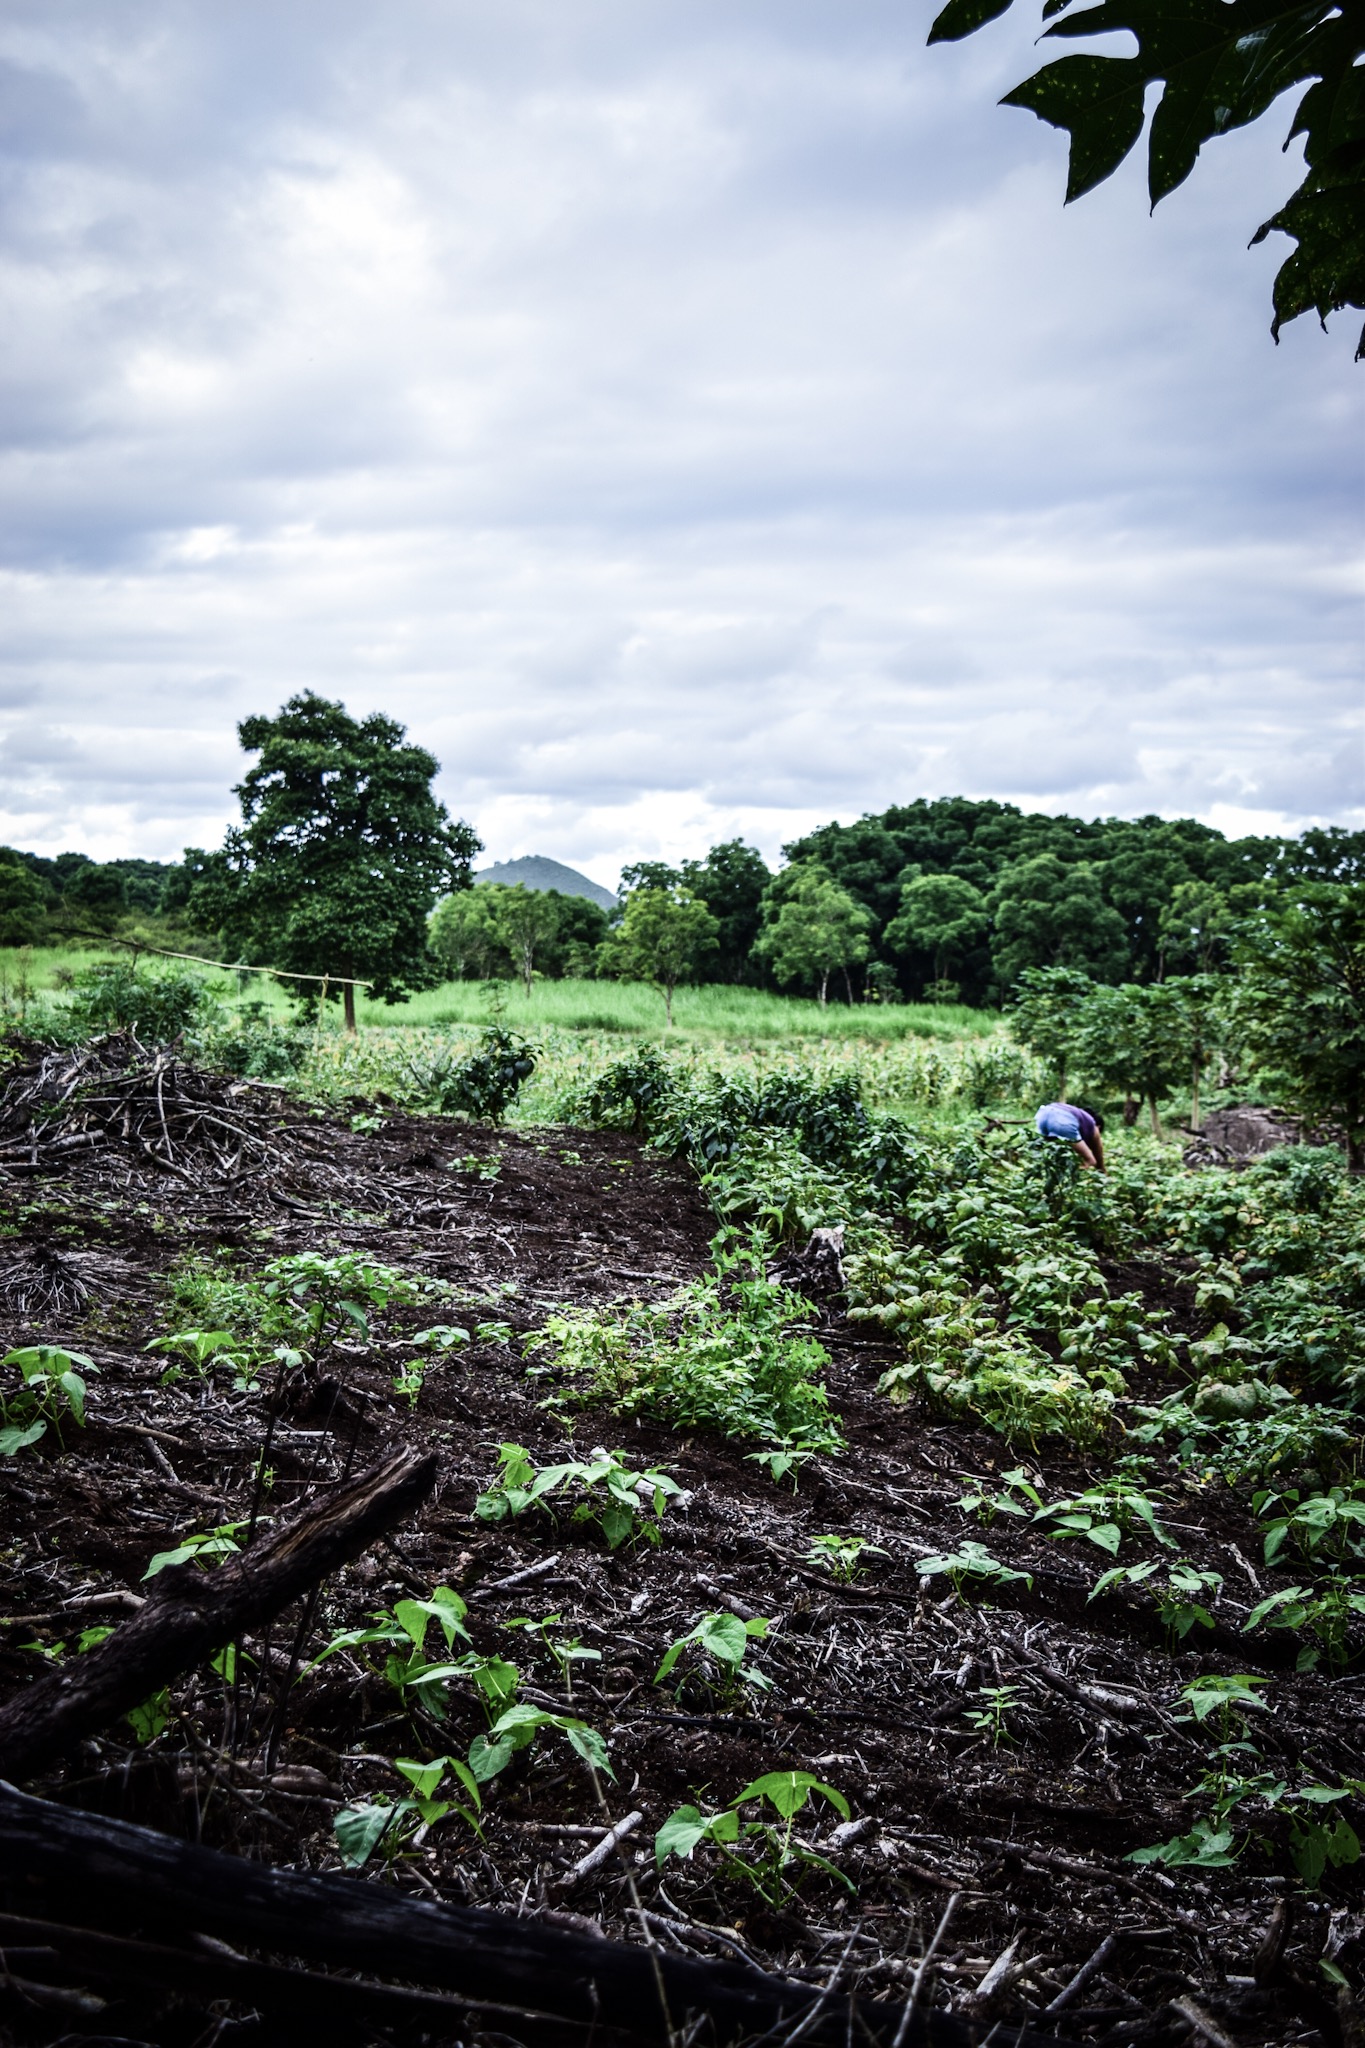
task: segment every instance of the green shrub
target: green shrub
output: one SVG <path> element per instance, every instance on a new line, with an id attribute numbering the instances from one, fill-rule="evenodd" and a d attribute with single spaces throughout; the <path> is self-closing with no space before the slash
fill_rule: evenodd
<path id="1" fill-rule="evenodd" d="M 811 1312 L 807 1301 L 766 1277 L 763 1238 L 723 1229 L 712 1243 L 716 1271 L 689 1284 L 664 1303 L 568 1311 L 550 1317 L 526 1348 L 545 1362 L 535 1370 L 556 1374 L 559 1403 L 606 1401 L 617 1414 L 652 1414 L 680 1428 L 707 1427 L 727 1436 L 833 1452 L 842 1448 L 842 1436 L 820 1376 L 828 1365 L 828 1353 L 802 1326 Z"/>

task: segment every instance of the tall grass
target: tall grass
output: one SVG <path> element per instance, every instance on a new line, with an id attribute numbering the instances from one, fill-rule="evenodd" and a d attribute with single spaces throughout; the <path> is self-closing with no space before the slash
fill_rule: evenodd
<path id="1" fill-rule="evenodd" d="M 751 988 L 715 984 L 676 991 L 673 1032 L 666 1032 L 663 999 L 649 986 L 602 981 L 567 979 L 536 981 L 528 999 L 518 983 L 450 982 L 393 1006 L 359 996 L 356 1013 L 362 1029 L 420 1028 L 471 1034 L 500 1014 L 506 1025 L 533 1035 L 555 1030 L 658 1038 L 676 1045 L 734 1043 L 752 1045 L 805 1040 L 834 1045 L 852 1040 L 869 1045 L 892 1045 L 908 1040 L 958 1041 L 991 1038 L 1002 1026 L 997 1014 L 960 1005 L 828 1005 Z M 37 997 L 59 996 L 70 976 L 102 959 L 130 959 L 126 948 L 91 944 L 0 949 L 0 1009 L 13 1018 L 26 1001 L 25 986 Z M 308 1022 L 280 984 L 264 974 L 204 971 L 198 969 L 207 988 L 222 1002 L 257 1001 L 281 1021 Z M 324 1031 L 337 1028 L 336 1006 L 330 1005 Z M 146 953 L 142 961 L 154 971 L 157 957 Z"/>
<path id="2" fill-rule="evenodd" d="M 745 987 L 709 985 L 677 990 L 674 1001 L 674 1039 L 765 1041 L 795 1038 L 837 1041 L 853 1038 L 879 1043 L 926 1037 L 950 1041 L 993 1035 L 1001 1022 L 995 1014 L 958 1005 L 828 1005 Z M 568 979 L 536 982 L 528 999 L 519 985 L 500 987 L 504 1023 L 531 1033 L 552 1028 L 666 1038 L 663 1000 L 651 988 L 637 984 Z M 357 1019 L 367 1026 L 409 1025 L 468 1030 L 490 1021 L 494 999 L 492 983 L 451 982 L 395 1008 L 361 998 Z"/>

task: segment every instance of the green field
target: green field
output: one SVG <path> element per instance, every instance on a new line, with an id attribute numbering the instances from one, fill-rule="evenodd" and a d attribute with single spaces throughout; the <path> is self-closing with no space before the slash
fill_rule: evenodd
<path id="1" fill-rule="evenodd" d="M 958 1039 L 991 1036 L 1000 1026 L 996 1013 L 957 1006 L 828 1005 L 745 987 L 710 985 L 679 989 L 674 996 L 674 1038 L 759 1042 L 792 1038 L 892 1042 L 908 1038 Z M 357 1014 L 362 1025 L 391 1027 L 400 1024 L 468 1030 L 488 1022 L 499 1002 L 507 1025 L 532 1033 L 552 1028 L 662 1037 L 666 1034 L 664 1001 L 653 989 L 639 984 L 566 979 L 534 983 L 529 1000 L 520 985 L 452 981 L 396 1007 L 362 1000 Z"/>
<path id="2" fill-rule="evenodd" d="M 828 1005 L 745 987 L 709 985 L 675 992 L 673 1040 L 765 1042 L 798 1039 L 836 1042 L 851 1039 L 887 1044 L 907 1039 L 960 1040 L 991 1037 L 1001 1026 L 997 1014 L 957 1005 Z M 663 999 L 651 988 L 638 984 L 569 979 L 537 981 L 528 1000 L 519 983 L 450 982 L 395 1006 L 360 998 L 357 1017 L 362 1028 L 420 1027 L 469 1032 L 491 1021 L 499 1007 L 506 1025 L 534 1035 L 551 1029 L 663 1037 L 666 1033 Z M 26 1007 L 25 982 L 38 997 L 59 996 L 68 976 L 103 959 L 130 958 L 127 948 L 67 947 L 0 949 L 0 1006 L 12 1015 Z M 259 1000 L 282 1019 L 299 1015 L 279 984 L 267 976 L 203 971 L 204 982 L 222 1001 Z M 338 1020 L 333 1006 L 326 1029 L 336 1029 Z M 145 954 L 142 961 L 155 969 L 155 957 Z"/>

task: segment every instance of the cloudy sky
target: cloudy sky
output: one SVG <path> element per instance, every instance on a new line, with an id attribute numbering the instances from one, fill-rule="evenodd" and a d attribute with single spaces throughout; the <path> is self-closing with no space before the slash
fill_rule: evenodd
<path id="1" fill-rule="evenodd" d="M 1032 4 L 961 46 L 926 49 L 926 0 L 270 0 L 9 0 L 0 25 L 0 838 L 21 846 L 167 858 L 220 837 L 242 766 L 234 724 L 304 687 L 398 716 L 442 761 L 441 793 L 498 858 L 545 851 L 613 883 L 621 861 L 744 835 L 768 852 L 816 821 L 956 791 L 1071 812 L 1194 814 L 1230 830 L 1362 822 L 1360 486 L 1365 377 L 1350 316 L 1268 337 L 1270 280 L 1289 243 L 1245 244 L 1299 176 L 1280 148 L 1289 110 L 1212 147 L 1189 183 L 1148 217 L 1141 162 L 1064 210 L 1065 137 L 995 100 L 1036 65 Z"/>

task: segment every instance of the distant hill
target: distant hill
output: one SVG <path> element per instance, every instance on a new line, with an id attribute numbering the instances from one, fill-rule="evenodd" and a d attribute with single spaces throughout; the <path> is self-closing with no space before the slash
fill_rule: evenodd
<path id="1" fill-rule="evenodd" d="M 564 895 L 587 898 L 609 912 L 617 907 L 617 898 L 613 893 L 572 868 L 545 856 L 528 856 L 508 862 L 501 862 L 474 874 L 475 882 L 514 886 L 519 883 L 531 890 L 556 891 Z"/>

